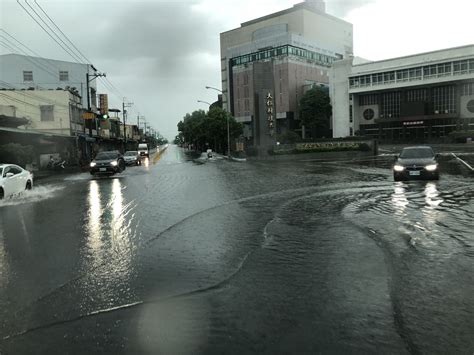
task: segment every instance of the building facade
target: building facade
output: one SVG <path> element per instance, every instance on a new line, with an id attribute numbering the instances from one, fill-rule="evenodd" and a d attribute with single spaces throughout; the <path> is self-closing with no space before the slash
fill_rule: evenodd
<path id="1" fill-rule="evenodd" d="M 5 54 L 0 56 L 0 61 L 2 64 L 0 67 L 0 88 L 13 89 L 33 89 L 37 90 L 46 89 L 68 89 L 72 91 L 77 91 L 83 107 L 87 109 L 87 91 L 86 74 L 92 75 L 96 72 L 90 64 L 82 64 L 70 62 L 16 54 Z M 94 113 L 97 108 L 96 92 L 97 91 L 95 79 L 89 82 L 89 94 L 91 107 Z"/>
<path id="2" fill-rule="evenodd" d="M 442 138 L 454 130 L 474 128 L 474 45 L 463 46 L 397 58 L 354 65 L 351 58 L 335 62 L 331 71 L 330 90 L 333 108 L 333 137 L 343 137 L 358 134 L 389 141 L 414 141 L 419 142 Z"/>
<path id="3" fill-rule="evenodd" d="M 329 85 L 329 69 L 334 61 L 351 56 L 353 48 L 352 28 L 351 24 L 325 13 L 324 1 L 306 1 L 285 10 L 241 24 L 241 27 L 222 33 L 220 37 L 223 102 L 224 108 L 230 111 L 238 121 L 244 123 L 244 135 L 250 144 L 263 145 L 272 142 L 271 134 L 273 130 L 275 134 L 283 133 L 288 130 L 299 131 L 304 136 L 299 123 L 299 102 L 305 91 L 313 85 Z M 270 95 L 272 107 L 268 108 L 267 99 Z M 269 124 L 270 117 L 274 123 Z"/>
<path id="4" fill-rule="evenodd" d="M 67 90 L 0 90 L 0 116 L 25 119 L 25 124 L 17 128 L 28 130 L 32 130 L 37 132 L 54 134 L 64 136 L 74 136 L 83 134 L 84 130 L 82 115 L 83 110 L 80 101 L 80 96 L 75 92 Z"/>

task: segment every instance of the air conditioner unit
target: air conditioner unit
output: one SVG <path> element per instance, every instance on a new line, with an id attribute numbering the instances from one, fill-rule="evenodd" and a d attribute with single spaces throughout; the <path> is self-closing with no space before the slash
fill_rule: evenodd
<path id="1" fill-rule="evenodd" d="M 384 118 L 384 114 L 380 114 L 380 118 Z"/>
<path id="2" fill-rule="evenodd" d="M 439 111 L 437 110 L 434 111 L 435 114 L 439 114 Z"/>
<path id="3" fill-rule="evenodd" d="M 388 117 L 391 118 L 392 116 L 392 114 L 389 114 Z"/>
<path id="4" fill-rule="evenodd" d="M 450 111 L 446 109 L 445 112 L 445 114 L 448 114 L 449 112 Z"/>

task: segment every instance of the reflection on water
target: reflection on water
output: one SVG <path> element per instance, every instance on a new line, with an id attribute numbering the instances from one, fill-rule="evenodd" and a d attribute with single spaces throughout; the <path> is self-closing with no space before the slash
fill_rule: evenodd
<path id="1" fill-rule="evenodd" d="M 91 179 L 89 187 L 87 230 L 88 234 L 87 249 L 87 254 L 96 262 L 100 262 L 109 259 L 112 253 L 120 253 L 122 258 L 127 257 L 129 246 L 129 242 L 130 235 L 125 220 L 125 211 L 124 200 L 122 192 L 122 184 L 120 179 L 113 179 L 100 182 Z"/>
<path id="2" fill-rule="evenodd" d="M 86 268 L 88 277 L 84 279 L 84 283 L 81 288 L 84 298 L 79 307 L 84 311 L 88 311 L 91 298 L 97 301 L 104 307 L 110 307 L 115 305 L 115 301 L 117 289 L 129 289 L 126 285 L 129 281 L 131 272 L 132 250 L 130 246 L 131 231 L 127 223 L 127 215 L 130 210 L 130 204 L 125 204 L 121 179 L 106 179 L 102 180 L 91 180 L 89 186 L 87 220 L 86 226 L 87 238 L 85 253 Z M 113 285 L 113 287 L 104 287 L 107 285 Z M 94 284 L 98 287 L 90 287 Z"/>
<path id="3" fill-rule="evenodd" d="M 426 184 L 425 191 L 425 199 L 426 205 L 432 208 L 435 208 L 439 206 L 443 201 L 443 199 L 438 195 L 440 195 L 436 184 L 432 182 L 430 182 Z"/>
<path id="4" fill-rule="evenodd" d="M 403 216 L 406 209 L 409 203 L 405 193 L 405 186 L 401 182 L 397 183 L 394 189 L 394 193 L 392 195 L 392 202 L 395 210 L 395 214 L 401 216 Z"/>
<path id="5" fill-rule="evenodd" d="M 143 160 L 143 164 L 145 168 L 146 167 L 148 168 L 150 164 L 149 158 L 147 157 Z"/>
<path id="6" fill-rule="evenodd" d="M 94 255 L 99 252 L 102 246 L 101 235 L 101 225 L 100 220 L 102 211 L 101 204 L 101 199 L 98 182 L 94 180 L 90 181 L 89 189 L 88 204 L 89 204 L 87 229 L 89 238 L 88 239 L 88 245 L 90 253 Z"/>

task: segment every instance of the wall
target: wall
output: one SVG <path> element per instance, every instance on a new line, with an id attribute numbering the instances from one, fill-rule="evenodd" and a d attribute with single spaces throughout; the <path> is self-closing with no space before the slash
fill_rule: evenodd
<path id="1" fill-rule="evenodd" d="M 336 138 L 349 136 L 350 132 L 350 127 L 353 127 L 354 131 L 357 130 L 350 124 L 349 113 L 350 106 L 349 97 L 349 85 L 348 76 L 350 72 L 352 64 L 352 59 L 346 59 L 334 62 L 330 72 L 330 92 L 331 102 L 333 110 L 332 117 L 333 137 Z"/>
<path id="2" fill-rule="evenodd" d="M 47 89 L 56 89 L 59 87 L 64 88 L 67 86 L 72 87 L 76 87 L 81 96 L 83 108 L 87 106 L 86 85 L 86 74 L 88 70 L 93 73 L 87 64 L 82 64 L 64 61 L 42 58 L 32 57 L 14 54 L 0 55 L 0 60 L 2 64 L 0 67 L 0 80 L 1 80 L 18 89 L 31 87 Z M 33 82 L 23 82 L 23 71 L 33 71 Z M 69 81 L 59 81 L 59 71 L 69 71 Z M 94 79 L 90 83 L 91 88 L 96 89 L 96 83 Z M 5 86 L 0 83 L 0 87 Z"/>
<path id="3" fill-rule="evenodd" d="M 14 105 L 17 117 L 23 117 L 29 119 L 30 123 L 26 126 L 18 127 L 25 129 L 51 133 L 67 136 L 71 136 L 70 103 L 78 105 L 78 97 L 71 94 L 70 92 L 61 90 L 36 90 L 32 91 L 26 90 L 16 91 L 0 91 L 0 106 L 5 105 Z M 40 105 L 53 105 L 53 121 L 42 121 Z"/>
<path id="4" fill-rule="evenodd" d="M 256 51 L 260 48 L 268 46 L 276 46 L 286 44 L 292 44 L 306 49 L 338 53 L 344 56 L 352 53 L 353 42 L 352 35 L 352 24 L 346 22 L 330 15 L 320 12 L 309 10 L 307 5 L 298 4 L 292 8 L 251 21 L 242 24 L 242 27 L 225 32 L 220 34 L 221 62 L 221 71 L 222 89 L 225 94 L 229 93 L 231 80 L 228 65 L 229 58 Z M 229 109 L 231 104 L 224 102 L 224 108 Z"/>

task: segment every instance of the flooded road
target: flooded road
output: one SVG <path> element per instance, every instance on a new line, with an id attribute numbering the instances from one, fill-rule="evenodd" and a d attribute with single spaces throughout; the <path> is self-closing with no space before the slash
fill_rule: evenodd
<path id="1" fill-rule="evenodd" d="M 253 161 L 238 163 L 219 160 L 198 165 L 188 160 L 181 149 L 171 146 L 163 155 L 154 157 L 143 166 L 130 168 L 117 177 L 92 179 L 88 173 L 48 179 L 19 199 L 2 202 L 0 209 L 0 353 L 69 353 L 95 352 L 132 353 L 409 353 L 470 354 L 474 353 L 474 178 L 460 171 L 454 157 L 443 159 L 441 180 L 434 182 L 392 182 L 389 157 L 363 161 Z"/>

